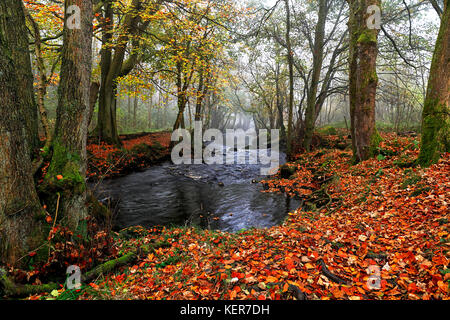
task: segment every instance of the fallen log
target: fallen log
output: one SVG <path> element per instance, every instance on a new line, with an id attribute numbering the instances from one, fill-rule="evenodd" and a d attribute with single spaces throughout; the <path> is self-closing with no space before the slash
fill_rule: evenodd
<path id="1" fill-rule="evenodd" d="M 136 260 L 139 256 L 148 254 L 159 248 L 171 246 L 169 243 L 162 242 L 154 245 L 146 245 L 139 247 L 135 250 L 115 259 L 111 260 L 99 265 L 86 273 L 81 278 L 82 282 L 87 283 L 92 281 L 100 276 L 111 272 L 120 267 L 127 265 Z M 0 268 L 0 290 L 5 296 L 14 297 L 20 297 L 52 291 L 60 288 L 60 285 L 56 283 L 51 283 L 39 285 L 25 285 L 17 284 L 7 276 L 6 271 Z"/>
<path id="2" fill-rule="evenodd" d="M 17 284 L 7 277 L 7 274 L 5 270 L 0 268 L 0 291 L 6 296 L 16 297 L 21 296 L 27 296 L 44 292 L 50 292 L 54 290 L 58 289 L 59 285 L 56 283 L 51 283 L 39 285 L 28 285 L 30 284 L 25 285 Z"/>

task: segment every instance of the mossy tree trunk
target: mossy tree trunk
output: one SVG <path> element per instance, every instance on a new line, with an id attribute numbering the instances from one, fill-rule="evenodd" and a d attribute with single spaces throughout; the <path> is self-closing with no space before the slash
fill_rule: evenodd
<path id="1" fill-rule="evenodd" d="M 442 15 L 440 29 L 434 52 L 430 73 L 422 118 L 422 138 L 421 151 L 419 157 L 419 163 L 423 166 L 428 166 L 438 161 L 442 152 L 450 152 L 450 112 L 449 108 L 450 94 L 450 27 L 449 23 L 450 17 L 450 0 L 444 0 L 444 11 Z"/>
<path id="2" fill-rule="evenodd" d="M 58 193 L 61 199 L 58 216 L 63 220 L 63 224 L 72 230 L 76 229 L 80 220 L 86 216 L 86 187 L 85 183 L 86 169 L 86 147 L 87 133 L 90 110 L 90 93 L 92 58 L 92 22 L 93 18 L 92 5 L 92 0 L 65 0 L 65 8 L 75 4 L 80 8 L 81 24 L 81 29 L 69 29 L 66 23 L 64 27 L 60 83 L 58 90 L 58 99 L 57 116 L 52 144 L 52 156 L 49 168 L 43 186 L 48 195 L 49 208 L 54 208 Z"/>
<path id="3" fill-rule="evenodd" d="M 35 250 L 45 238 L 42 231 L 42 222 L 44 217 L 35 188 L 30 154 L 35 138 L 30 136 L 30 113 L 36 112 L 33 94 L 33 89 L 29 82 L 32 78 L 31 65 L 26 35 L 24 8 L 21 0 L 2 0 L 0 4 L 0 263 L 8 263 L 14 265 L 19 265 L 19 260 L 29 252 Z M 20 54 L 20 59 L 16 56 Z"/>
<path id="4" fill-rule="evenodd" d="M 352 146 L 354 153 L 354 158 L 356 162 L 362 161 L 366 160 L 375 155 L 377 147 L 381 140 L 376 128 L 375 119 L 375 112 L 376 92 L 378 83 L 378 79 L 376 69 L 376 63 L 378 52 L 377 44 L 379 30 L 369 28 L 367 22 L 370 16 L 367 12 L 367 8 L 372 5 L 380 6 L 380 0 L 347 0 L 350 6 L 350 12 L 349 29 L 350 33 L 349 80 L 350 106 Z"/>

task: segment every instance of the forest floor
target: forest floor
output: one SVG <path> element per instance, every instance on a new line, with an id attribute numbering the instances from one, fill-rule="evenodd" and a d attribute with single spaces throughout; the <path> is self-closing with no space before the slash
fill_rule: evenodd
<path id="1" fill-rule="evenodd" d="M 78 290 L 59 289 L 49 293 L 31 296 L 27 299 L 294 299 L 450 299 L 450 273 L 449 268 L 450 252 L 449 216 L 450 186 L 450 154 L 444 155 L 440 162 L 426 169 L 415 166 L 414 162 L 419 152 L 418 138 L 384 134 L 378 157 L 356 165 L 351 164 L 351 154 L 346 137 L 340 133 L 324 137 L 322 147 L 310 153 L 298 155 L 296 161 L 284 166 L 277 177 L 264 183 L 268 192 L 284 192 L 303 199 L 304 205 L 290 214 L 282 225 L 266 229 L 252 229 L 234 233 L 188 228 L 131 228 L 115 235 L 116 256 L 120 257 L 130 252 L 137 252 L 133 263 L 101 276 Z M 116 154 L 108 146 L 91 144 L 88 151 L 98 159 L 105 159 L 101 153 Z M 168 138 L 162 134 L 158 136 L 146 136 L 124 141 L 125 148 L 133 148 L 137 141 L 155 138 L 163 146 Z M 95 168 L 110 168 L 99 160 Z"/>

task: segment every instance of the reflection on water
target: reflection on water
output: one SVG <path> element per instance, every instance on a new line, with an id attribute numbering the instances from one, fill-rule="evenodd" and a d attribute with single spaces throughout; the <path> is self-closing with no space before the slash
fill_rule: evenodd
<path id="1" fill-rule="evenodd" d="M 149 227 L 157 225 L 181 225 L 191 224 L 206 228 L 216 229 L 232 232 L 253 227 L 261 228 L 273 226 L 282 222 L 288 212 L 295 210 L 300 205 L 298 201 L 279 194 L 263 193 L 261 184 L 251 182 L 259 177 L 261 165 L 238 164 L 230 165 L 174 165 L 167 162 L 160 165 L 152 167 L 145 171 L 131 174 L 125 177 L 105 181 L 96 187 L 95 191 L 99 199 L 110 198 L 118 201 L 118 213 L 115 225 L 119 228 L 139 225 Z M 236 150 L 236 157 L 247 157 L 258 150 Z M 280 153 L 280 163 L 285 163 L 285 155 Z M 223 183 L 222 188 L 218 183 Z"/>

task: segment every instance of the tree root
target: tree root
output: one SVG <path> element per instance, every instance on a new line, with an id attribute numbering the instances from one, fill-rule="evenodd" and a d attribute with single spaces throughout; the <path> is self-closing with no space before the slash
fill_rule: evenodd
<path id="1" fill-rule="evenodd" d="M 292 284 L 289 284 L 288 291 L 286 292 L 292 293 L 298 301 L 299 300 L 308 300 L 307 295 L 303 292 L 296 286 Z M 275 286 L 283 287 L 286 284 L 283 282 L 280 282 L 276 283 L 267 283 L 266 286 L 274 287 Z M 251 288 L 257 291 L 263 291 L 259 286 L 255 285 L 251 287 Z"/>
<path id="2" fill-rule="evenodd" d="M 324 275 L 329 279 L 334 282 L 340 284 L 349 285 L 350 283 L 351 282 L 338 276 L 332 273 L 327 267 L 323 259 L 319 259 L 318 262 L 319 266 L 321 266 L 321 270 Z"/>
<path id="3" fill-rule="evenodd" d="M 288 290 L 294 294 L 298 301 L 299 300 L 308 300 L 307 297 L 308 296 L 297 287 L 297 286 L 290 284 Z"/>

